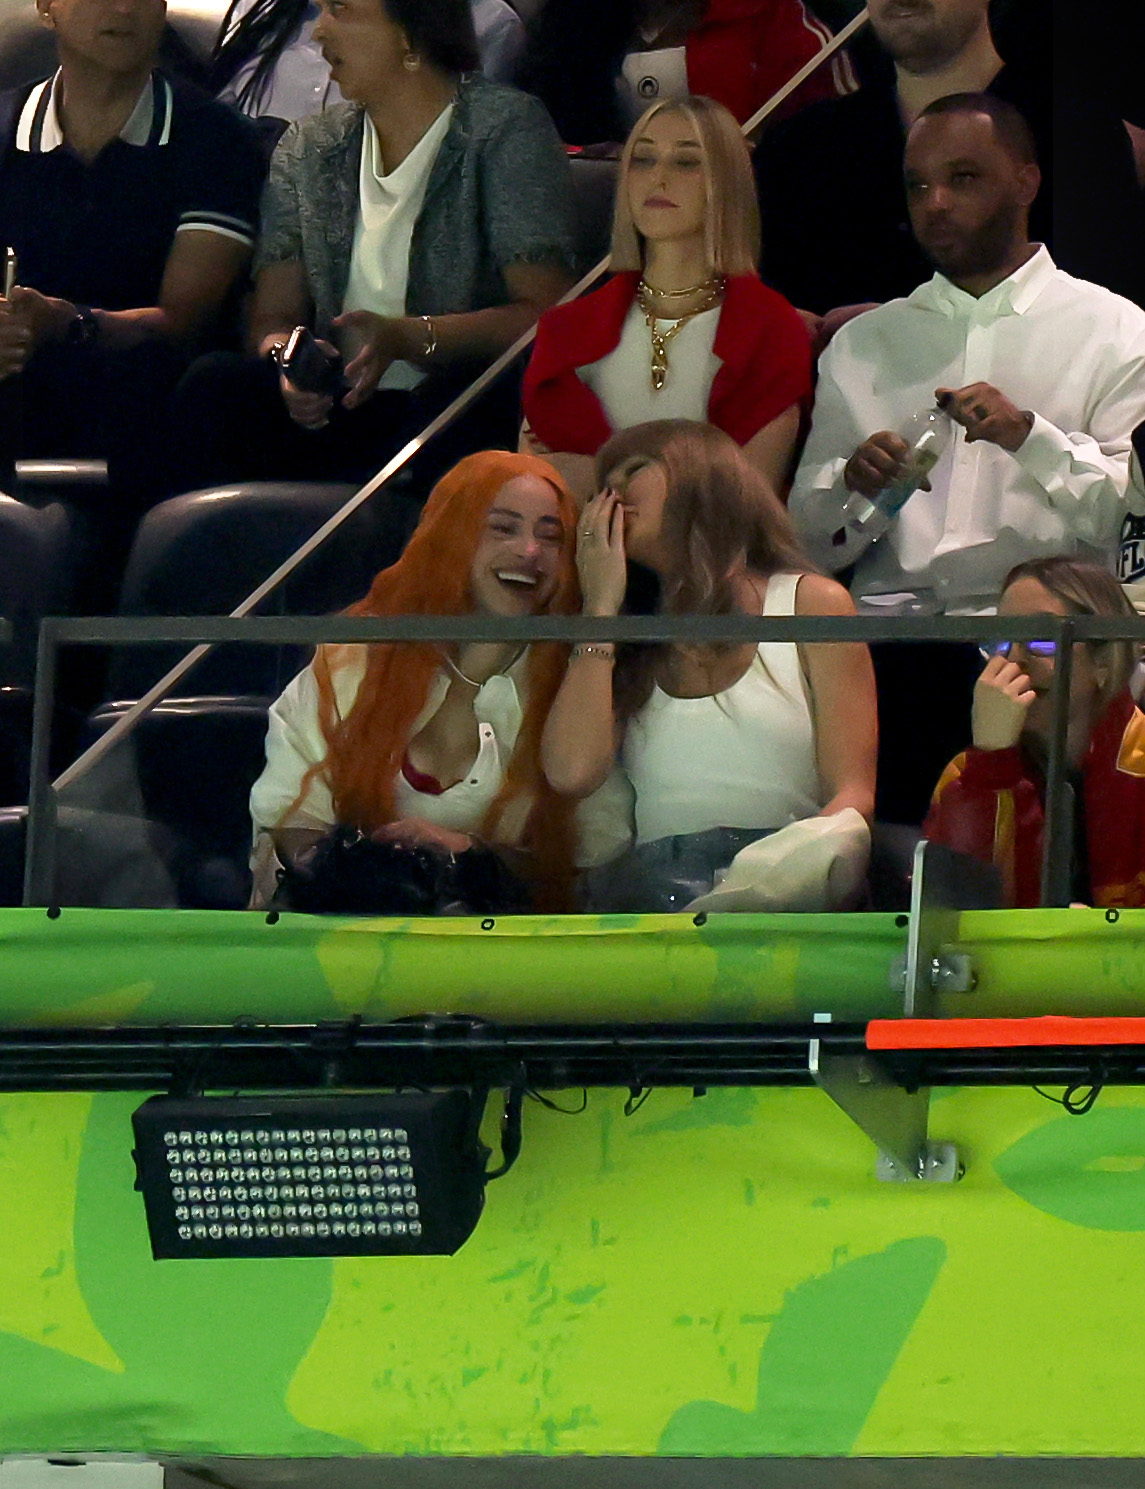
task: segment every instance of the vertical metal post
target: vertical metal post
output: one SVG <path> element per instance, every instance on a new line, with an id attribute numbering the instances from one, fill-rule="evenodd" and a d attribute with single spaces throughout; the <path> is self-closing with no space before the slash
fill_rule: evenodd
<path id="1" fill-rule="evenodd" d="M 1057 647 L 1051 692 L 1051 729 L 1045 791 L 1043 854 L 1041 876 L 1041 904 L 1045 907 L 1068 906 L 1072 896 L 1073 830 L 1074 826 L 1073 792 L 1068 779 L 1068 751 L 1069 708 L 1075 627 L 1072 618 L 1065 617 L 1053 625 Z"/>
<path id="2" fill-rule="evenodd" d="M 51 778 L 51 751 L 58 642 L 54 618 L 41 620 L 37 646 L 37 659 L 34 690 L 29 802 L 25 845 L 24 906 L 49 905 L 55 897 L 56 815 L 57 796 Z"/>

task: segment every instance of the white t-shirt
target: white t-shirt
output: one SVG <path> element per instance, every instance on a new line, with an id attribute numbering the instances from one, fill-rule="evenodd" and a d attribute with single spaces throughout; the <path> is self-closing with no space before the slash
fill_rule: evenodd
<path id="1" fill-rule="evenodd" d="M 689 319 L 668 344 L 668 370 L 663 388 L 656 392 L 651 383 L 651 336 L 642 310 L 635 302 L 626 316 L 618 345 L 602 359 L 577 369 L 579 378 L 596 394 L 614 431 L 654 420 L 679 418 L 706 422 L 712 383 L 722 361 L 713 352 L 720 314 L 719 306 Z M 663 332 L 675 322 L 661 319 L 656 327 Z"/>
<path id="2" fill-rule="evenodd" d="M 405 316 L 409 257 L 413 230 L 423 202 L 430 174 L 451 121 L 454 105 L 446 107 L 399 166 L 386 176 L 377 133 L 369 116 L 365 115 L 359 175 L 359 205 L 343 311 L 366 310 L 384 317 Z M 391 363 L 377 385 L 383 389 L 411 389 L 423 381 L 426 373 L 407 361 Z M 358 349 L 352 337 L 343 332 L 341 349 L 347 363 Z"/>
<path id="3" fill-rule="evenodd" d="M 680 46 L 649 51 L 636 51 L 628 53 L 622 64 L 621 75 L 617 83 L 622 107 L 633 125 L 649 106 L 661 100 L 682 97 L 689 93 L 685 48 Z"/>
<path id="4" fill-rule="evenodd" d="M 636 839 L 638 843 L 720 827 L 777 829 L 818 814 L 824 802 L 817 764 L 815 728 L 798 646 L 792 642 L 763 642 L 743 676 L 718 695 L 694 698 L 671 697 L 656 686 L 649 700 L 627 725 L 621 757 L 636 794 Z M 762 611 L 764 616 L 794 615 L 799 574 L 776 574 L 769 578 Z"/>

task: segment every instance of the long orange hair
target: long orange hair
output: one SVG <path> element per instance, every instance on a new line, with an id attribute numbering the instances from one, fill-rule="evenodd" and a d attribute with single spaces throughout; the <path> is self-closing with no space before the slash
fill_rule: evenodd
<path id="1" fill-rule="evenodd" d="M 475 610 L 470 590 L 470 570 L 497 492 L 516 476 L 531 475 L 546 481 L 556 493 L 563 537 L 555 591 L 546 613 L 575 614 L 581 606 L 575 564 L 576 507 L 567 486 L 553 467 L 538 457 L 495 450 L 467 456 L 437 483 L 401 559 L 377 575 L 366 597 L 346 612 L 354 616 L 463 615 Z M 431 642 L 370 645 L 363 678 L 350 711 L 342 718 L 335 698 L 334 675 L 357 655 L 357 647 L 319 647 L 313 665 L 319 691 L 319 724 L 327 746 L 326 757 L 305 777 L 299 799 L 303 799 L 314 775 L 320 774 L 330 788 L 337 822 L 369 832 L 395 819 L 395 785 L 414 726 L 442 663 L 442 650 Z M 529 647 L 522 724 L 502 784 L 478 831 L 483 838 L 512 842 L 526 851 L 539 908 L 559 908 L 569 902 L 575 855 L 573 804 L 550 790 L 540 766 L 540 742 L 545 720 L 564 674 L 569 647 L 556 643 L 535 643 Z M 518 825 L 504 821 L 511 806 Z"/>

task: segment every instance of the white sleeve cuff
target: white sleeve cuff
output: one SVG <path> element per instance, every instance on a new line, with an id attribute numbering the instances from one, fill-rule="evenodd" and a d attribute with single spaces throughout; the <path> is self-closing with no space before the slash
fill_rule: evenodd
<path id="1" fill-rule="evenodd" d="M 1053 493 L 1066 488 L 1066 476 L 1073 461 L 1079 458 L 1086 459 L 1085 453 L 1069 436 L 1041 415 L 1034 412 L 1032 428 L 1026 439 L 1013 455 L 1020 466 L 1048 492 Z M 1086 435 L 1083 443 L 1092 447 L 1094 442 Z"/>

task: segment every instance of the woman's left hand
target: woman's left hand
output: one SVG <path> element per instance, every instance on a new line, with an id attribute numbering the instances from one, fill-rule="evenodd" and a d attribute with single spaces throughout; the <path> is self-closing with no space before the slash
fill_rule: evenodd
<path id="1" fill-rule="evenodd" d="M 582 514 L 578 525 L 576 560 L 583 598 L 583 612 L 586 616 L 607 617 L 618 615 L 624 600 L 627 583 L 627 569 L 624 538 L 624 513 L 616 493 L 607 489 L 590 501 Z"/>
<path id="2" fill-rule="evenodd" d="M 341 314 L 330 323 L 342 335 L 342 339 L 358 349 L 345 366 L 345 376 L 350 386 L 341 401 L 348 410 L 358 407 L 376 391 L 377 383 L 392 363 L 405 355 L 399 319 L 378 316 L 370 311 L 356 310 Z"/>
<path id="3" fill-rule="evenodd" d="M 470 849 L 475 843 L 471 835 L 446 828 L 417 817 L 401 818 L 374 831 L 371 835 L 373 841 L 404 848 L 431 847 L 456 856 Z"/>

